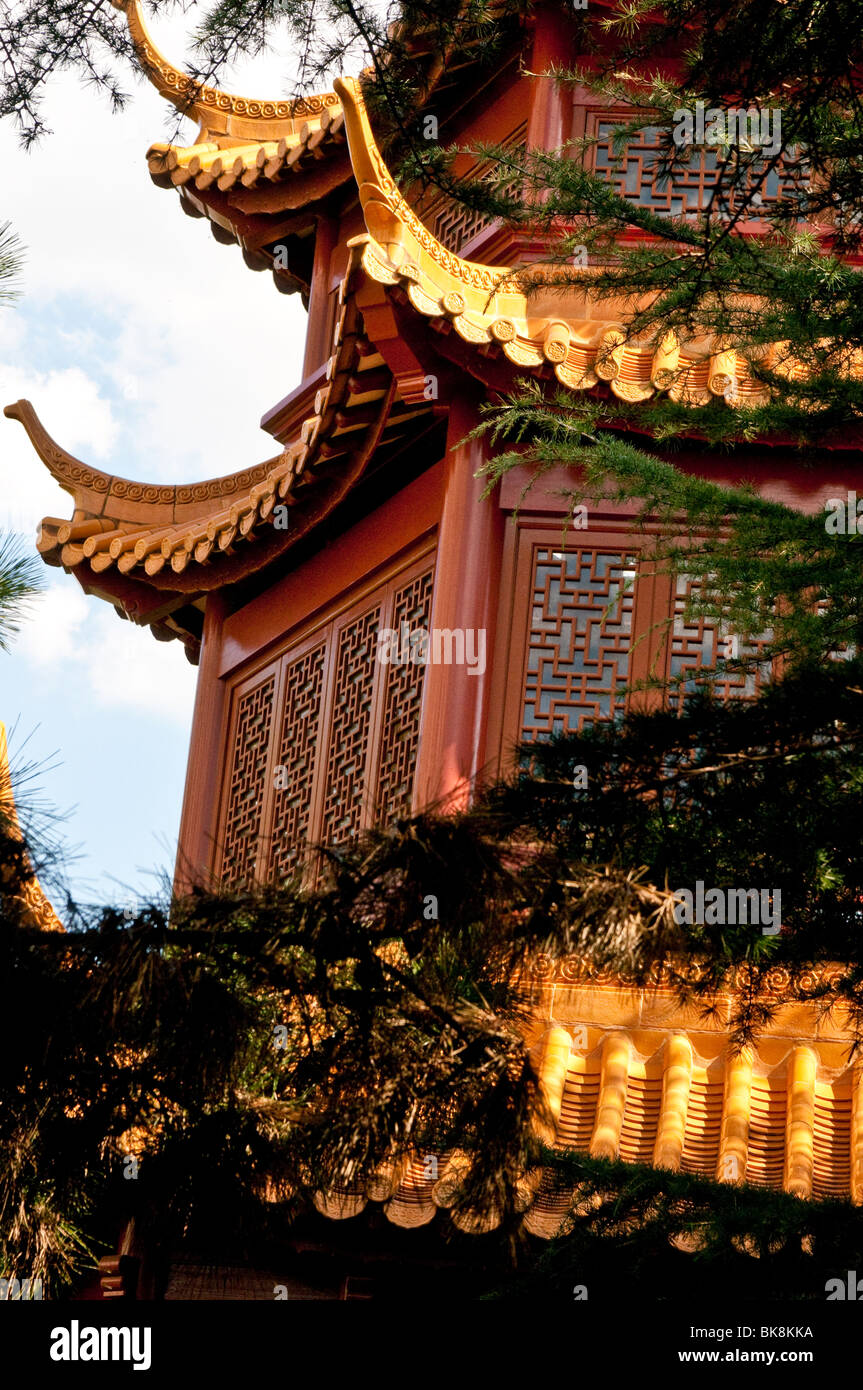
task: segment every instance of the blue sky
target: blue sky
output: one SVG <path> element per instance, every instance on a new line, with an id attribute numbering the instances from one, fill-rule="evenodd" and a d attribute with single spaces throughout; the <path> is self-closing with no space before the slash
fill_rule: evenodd
<path id="1" fill-rule="evenodd" d="M 249 466 L 273 455 L 273 440 L 257 426 L 262 413 L 299 382 L 306 317 L 298 298 L 279 296 L 269 275 L 248 271 L 237 248 L 217 245 L 204 222 L 184 217 L 175 192 L 157 189 L 149 179 L 144 155 L 152 141 L 171 138 L 174 113 L 151 88 L 129 77 L 130 103 L 116 116 L 100 96 L 65 76 L 52 85 L 46 110 L 52 132 L 29 155 L 20 149 L 13 128 L 0 128 L 4 181 L 0 220 L 10 219 L 27 252 L 20 302 L 0 312 L 0 404 L 28 397 L 57 441 L 86 462 L 122 476 L 157 482 L 191 481 Z M 179 643 L 158 644 L 147 631 L 119 619 L 109 604 L 84 596 L 76 581 L 61 570 L 44 568 L 45 591 L 9 655 L 0 654 L 0 717 L 10 728 L 11 748 L 57 764 L 41 777 L 41 791 L 67 816 L 63 837 L 79 855 L 68 865 L 72 889 L 84 901 L 132 901 L 153 889 L 155 872 L 173 868 L 196 676 Z M 71 499 L 55 486 L 17 423 L 0 418 L 0 529 L 22 532 L 32 545 L 42 515 L 71 516 Z M 255 61 L 224 75 L 220 85 L 258 97 L 290 91 L 285 55 Z M 164 52 L 181 63 L 184 49 L 183 17 L 151 26 Z"/>

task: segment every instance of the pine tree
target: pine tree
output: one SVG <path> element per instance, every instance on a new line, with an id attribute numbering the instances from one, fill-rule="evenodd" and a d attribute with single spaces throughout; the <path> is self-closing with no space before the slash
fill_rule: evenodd
<path id="1" fill-rule="evenodd" d="M 525 5 L 402 4 L 396 18 L 350 0 L 303 1 L 289 15 L 310 86 L 356 52 L 370 63 L 369 104 L 406 188 L 435 185 L 473 208 L 546 233 L 549 258 L 531 277 L 532 294 L 585 283 L 572 249 L 587 248 L 592 297 L 628 302 L 629 335 L 709 335 L 744 352 L 765 395 L 757 406 L 687 408 L 663 395 L 637 410 L 527 383 L 486 407 L 490 489 L 512 466 L 571 467 L 573 498 L 636 499 L 655 536 L 653 563 L 703 580 L 691 608 L 741 637 L 740 649 L 691 689 L 666 690 L 672 707 L 521 749 L 521 771 L 454 818 L 429 814 L 325 854 L 326 872 L 314 891 L 295 882 L 237 894 L 201 892 L 126 926 L 105 916 L 64 944 L 62 979 L 39 944 L 28 944 L 38 991 L 57 988 L 58 1046 L 41 1041 L 3 1082 L 26 1100 L 25 1125 L 64 1212 L 82 1209 L 102 1193 L 95 1158 L 137 1129 L 151 1156 L 134 1191 L 137 1218 L 200 1230 L 212 1205 L 261 1220 L 266 1193 L 309 1201 L 315 1190 L 357 1181 L 410 1151 L 460 1149 L 468 1159 L 457 1203 L 470 1212 L 504 1211 L 503 1238 L 515 1237 L 518 1182 L 531 1167 L 556 1164 L 583 1199 L 576 1222 L 527 1279 L 555 1291 L 587 1262 L 603 1277 L 624 1250 L 644 1275 L 682 1270 L 672 1244 L 695 1230 L 709 1278 L 752 1280 L 753 1255 L 771 1263 L 780 1289 L 799 1294 L 856 1257 L 861 1217 L 846 1203 L 814 1203 L 546 1151 L 536 1119 L 540 1099 L 527 1048 L 529 1009 L 519 975 L 535 952 L 569 953 L 637 980 L 662 966 L 685 999 L 705 1006 L 744 968 L 752 985 L 738 994 L 732 1034 L 740 1044 L 755 1038 L 768 1010 L 756 986 L 767 966 L 786 966 L 795 996 L 848 1007 L 855 1047 L 863 1031 L 862 862 L 857 833 L 863 784 L 863 620 L 859 534 L 675 467 L 675 449 L 696 429 L 705 451 L 780 440 L 802 458 L 860 430 L 863 309 L 858 268 L 862 201 L 859 2 L 635 0 L 580 19 L 582 65 L 556 74 L 630 108 L 618 144 L 646 125 L 661 129 L 667 174 L 698 156 L 679 113 L 753 108 L 782 113 L 777 150 L 719 140 L 712 196 L 691 215 L 665 218 L 627 200 L 585 166 L 578 148 L 524 154 L 494 147 L 476 151 L 496 172 L 478 182 L 454 178 L 453 153 L 420 137 L 429 69 L 510 43 Z M 6 27 L 0 113 L 17 117 L 25 140 L 40 134 L 39 97 L 52 70 L 75 66 L 120 101 L 125 30 L 106 5 L 40 7 L 27 1 Z M 789 906 L 779 937 L 746 926 L 713 933 L 675 921 L 672 888 L 694 877 L 763 882 L 766 874 Z M 284 15 L 280 1 L 224 0 L 201 21 L 198 76 L 213 77 L 224 60 L 265 44 Z M 712 698 L 711 679 L 776 659 L 786 675 L 740 708 Z M 51 1144 L 82 1068 L 90 1084 L 81 1148 L 61 1171 Z M 840 966 L 813 988 L 807 967 L 820 960 Z M 176 1182 L 198 1156 L 209 1181 Z M 764 201 L 765 179 L 783 179 L 783 198 Z M 657 61 L 670 48 L 678 55 L 673 81 Z M 179 1057 L 190 1047 L 198 1060 L 184 1080 Z M 587 786 L 573 796 L 574 768 L 588 768 Z M 747 640 L 767 633 L 756 657 L 746 655 Z"/>

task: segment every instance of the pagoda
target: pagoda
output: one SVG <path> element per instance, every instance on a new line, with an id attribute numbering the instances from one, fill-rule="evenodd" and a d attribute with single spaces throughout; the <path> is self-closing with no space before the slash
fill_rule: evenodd
<path id="1" fill-rule="evenodd" d="M 639 565 L 647 534 L 634 524 L 636 507 L 597 501 L 584 528 L 566 530 L 566 469 L 534 481 L 527 469 L 512 471 L 490 496 L 479 474 L 489 443 L 473 434 L 483 401 L 526 378 L 637 405 L 663 393 L 696 411 L 716 398 L 735 411 L 763 391 L 743 356 L 721 342 L 631 338 L 621 307 L 591 299 L 587 266 L 566 293 L 529 293 L 531 267 L 543 261 L 542 239 L 472 212 L 442 194 L 415 200 L 398 188 L 377 143 L 358 79 L 337 79 L 331 92 L 292 101 L 240 98 L 194 81 L 161 55 L 147 32 L 137 0 L 122 3 L 142 68 L 160 93 L 199 124 L 193 144 L 155 143 L 146 154 L 151 179 L 282 293 L 299 294 L 309 313 L 302 378 L 260 421 L 275 442 L 269 458 L 199 483 L 162 486 L 111 476 L 75 459 L 49 437 L 27 401 L 8 406 L 49 471 L 74 500 L 70 518 L 45 517 L 36 543 L 43 558 L 161 641 L 176 640 L 199 669 L 177 864 L 177 888 L 203 878 L 231 886 L 282 878 L 301 868 L 310 843 L 336 843 L 425 807 L 462 807 L 479 777 L 507 771 L 517 744 L 626 712 L 638 681 L 657 668 L 671 678 L 716 664 L 721 633 L 710 622 L 687 617 L 688 586 Z M 707 1021 L 661 986 L 633 989 L 599 974 L 585 981 L 580 961 L 542 959 L 535 964 L 536 1058 L 561 1145 L 731 1181 L 783 1188 L 800 1196 L 863 1195 L 863 1080 L 850 1061 L 843 1017 L 787 1000 L 784 971 L 772 971 L 766 988 L 781 1005 L 753 1049 L 734 1051 L 726 1028 L 730 999 Z M 698 205 L 708 175 L 687 172 L 680 188 L 656 176 L 654 133 L 643 131 L 615 164 L 611 135 L 621 113 L 542 74 L 555 64 L 573 65 L 574 18 L 551 2 L 513 25 L 507 56 L 494 67 L 428 68 L 426 106 L 437 115 L 441 142 L 549 151 L 588 135 L 597 169 L 654 212 Z M 813 513 L 855 484 L 861 442 L 850 439 L 805 471 L 783 445 L 744 445 L 721 457 L 693 442 L 675 461 L 721 483 L 752 479 L 762 493 Z M 453 1206 L 453 1173 L 430 1173 L 419 1159 L 366 1189 L 318 1194 L 320 1212 L 344 1220 L 378 1203 L 395 1226 L 422 1227 Z M 539 1181 L 525 1192 L 523 1223 L 535 1237 L 554 1236 L 570 1211 L 570 1197 Z M 750 698 L 752 681 L 729 674 L 721 690 L 727 698 Z M 411 659 L 417 633 L 427 659 Z"/>

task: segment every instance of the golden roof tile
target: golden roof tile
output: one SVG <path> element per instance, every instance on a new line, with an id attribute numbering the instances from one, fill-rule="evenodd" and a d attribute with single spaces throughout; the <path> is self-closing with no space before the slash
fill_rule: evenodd
<path id="1" fill-rule="evenodd" d="M 72 456 L 48 435 L 29 401 L 19 401 L 6 407 L 5 414 L 23 424 L 35 449 L 55 479 L 74 499 L 73 519 L 43 518 L 37 547 L 46 563 L 74 570 L 87 588 L 87 575 L 100 579 L 95 591 L 116 601 L 107 584 L 111 572 L 189 598 L 256 571 L 293 545 L 342 500 L 364 470 L 379 441 L 406 420 L 430 414 L 431 404 L 406 406 L 396 400 L 394 381 L 377 353 L 366 351 L 361 318 L 350 284 L 360 270 L 361 246 L 352 249 L 333 337 L 333 349 L 324 384 L 315 391 L 311 413 L 301 420 L 284 452 L 253 467 L 196 484 L 164 485 L 135 482 L 96 470 Z M 293 508 L 289 529 L 278 529 L 272 523 L 274 508 L 285 501 Z M 139 621 L 155 621 L 146 610 Z"/>
<path id="2" fill-rule="evenodd" d="M 445 326 L 470 346 L 497 353 L 520 369 L 546 373 L 551 369 L 559 382 L 572 391 L 590 390 L 605 382 L 617 399 L 633 404 L 664 393 L 675 401 L 695 409 L 717 398 L 737 409 L 767 401 L 769 389 L 754 376 L 750 360 L 715 336 L 700 334 L 681 342 L 673 331 L 660 331 L 648 339 L 635 338 L 627 326 L 633 315 L 627 307 L 591 297 L 592 269 L 573 269 L 573 289 L 552 296 L 542 288 L 543 264 L 516 268 L 487 265 L 464 259 L 440 244 L 401 195 L 374 138 L 359 81 L 341 77 L 333 83 L 343 108 L 350 152 L 369 237 L 363 252 L 363 268 L 369 277 L 386 288 L 400 291 L 415 310 L 438 327 Z M 806 376 L 806 368 L 791 355 L 787 344 L 777 343 L 761 354 L 777 374 L 799 380 Z M 850 377 L 863 380 L 863 351 L 849 352 L 846 366 Z"/>
<path id="3" fill-rule="evenodd" d="M 863 1204 L 863 1066 L 850 1063 L 843 1018 L 826 1016 L 816 1003 L 794 1002 L 783 970 L 768 975 L 761 992 L 780 1007 L 753 1047 L 741 1051 L 732 1047 L 724 1023 L 692 1015 L 661 982 L 637 991 L 600 973 L 586 979 L 582 962 L 566 959 L 548 970 L 540 963 L 537 980 L 555 980 L 552 1014 L 533 1052 L 544 1103 L 538 1132 L 549 1147 L 688 1172 L 720 1181 L 778 1188 L 803 1198 L 850 1197 L 855 1204 Z M 472 1161 L 466 1153 L 412 1154 L 391 1166 L 398 1183 L 351 1183 L 348 1190 L 319 1195 L 317 1209 L 334 1218 L 358 1214 L 369 1201 L 379 1202 L 391 1223 L 410 1228 L 428 1223 L 438 1211 L 449 1212 L 461 1230 L 476 1233 L 496 1228 L 501 1215 L 452 1212 Z M 584 1200 L 546 1168 L 525 1173 L 518 1191 L 525 1230 L 546 1240 L 561 1233 Z M 609 1020 L 635 1017 L 638 1026 L 624 1028 Z M 742 971 L 738 987 L 748 987 Z"/>

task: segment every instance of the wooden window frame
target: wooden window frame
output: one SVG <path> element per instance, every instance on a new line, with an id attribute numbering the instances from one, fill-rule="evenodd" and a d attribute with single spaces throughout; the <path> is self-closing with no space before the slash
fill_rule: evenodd
<path id="1" fill-rule="evenodd" d="M 239 704 L 246 694 L 274 675 L 273 707 L 265 758 L 264 787 L 255 849 L 253 880 L 265 882 L 271 863 L 275 795 L 274 774 L 281 742 L 288 666 L 318 646 L 324 646 L 321 711 L 309 802 L 307 841 L 312 845 L 322 838 L 327 771 L 334 738 L 339 738 L 332 719 L 340 634 L 372 608 L 380 608 L 378 630 L 391 627 L 397 593 L 419 576 L 430 573 L 433 595 L 437 554 L 437 536 L 426 536 L 396 560 L 361 579 L 332 600 L 312 618 L 300 624 L 226 677 L 227 688 L 220 740 L 222 772 L 212 862 L 214 878 L 219 881 L 223 868 Z M 369 717 L 368 738 L 362 785 L 362 801 L 358 831 L 372 826 L 377 797 L 381 739 L 384 716 L 387 666 L 374 659 Z M 419 717 L 421 731 L 425 704 L 424 687 Z"/>
<path id="2" fill-rule="evenodd" d="M 494 659 L 489 730 L 489 755 L 504 770 L 512 765 L 514 748 L 519 741 L 531 622 L 532 580 L 535 552 L 540 549 L 571 550 L 576 548 L 630 552 L 644 564 L 650 545 L 650 534 L 626 524 L 605 523 L 583 530 L 568 528 L 564 536 L 562 516 L 558 522 L 521 515 L 509 519 L 501 581 L 501 601 L 497 629 L 499 637 Z M 656 616 L 663 617 L 669 612 L 670 590 L 669 576 L 656 574 L 646 566 L 635 581 L 629 683 L 636 683 L 647 678 L 652 670 L 666 670 L 668 655 L 668 634 L 655 627 Z M 628 691 L 625 710 L 656 708 L 662 699 L 659 691 Z"/>
<path id="3" fill-rule="evenodd" d="M 657 123 L 650 112 L 635 106 L 617 105 L 591 101 L 584 103 L 576 102 L 573 107 L 572 140 L 597 140 L 600 125 L 606 123 L 617 125 L 627 124 L 637 115 L 644 115 L 644 127 Z M 736 226 L 738 233 L 754 236 L 765 236 L 770 233 L 772 224 L 765 218 L 749 217 L 738 222 Z M 597 172 L 595 165 L 596 144 L 592 144 L 585 152 L 584 164 L 592 172 Z M 622 240 L 644 239 L 646 234 L 633 225 L 622 233 Z M 684 215 L 694 216 L 693 209 L 685 208 Z M 646 204 L 634 204 L 641 207 L 650 207 Z"/>
<path id="4" fill-rule="evenodd" d="M 630 552 L 641 564 L 635 583 L 628 685 L 637 685 L 655 676 L 666 682 L 666 689 L 650 688 L 627 690 L 625 713 L 674 707 L 667 690 L 671 671 L 676 587 L 674 575 L 650 565 L 653 536 L 663 533 L 654 527 L 633 526 L 631 517 L 601 520 L 584 530 L 564 526 L 563 514 L 552 520 L 547 512 L 509 516 L 503 558 L 497 627 L 498 639 L 492 665 L 487 759 L 503 773 L 514 767 L 514 749 L 521 740 L 522 714 L 530 638 L 534 555 L 537 549 L 573 550 L 578 548 Z M 781 663 L 773 661 L 773 680 L 781 675 Z M 752 698 L 733 690 L 725 698 Z"/>

